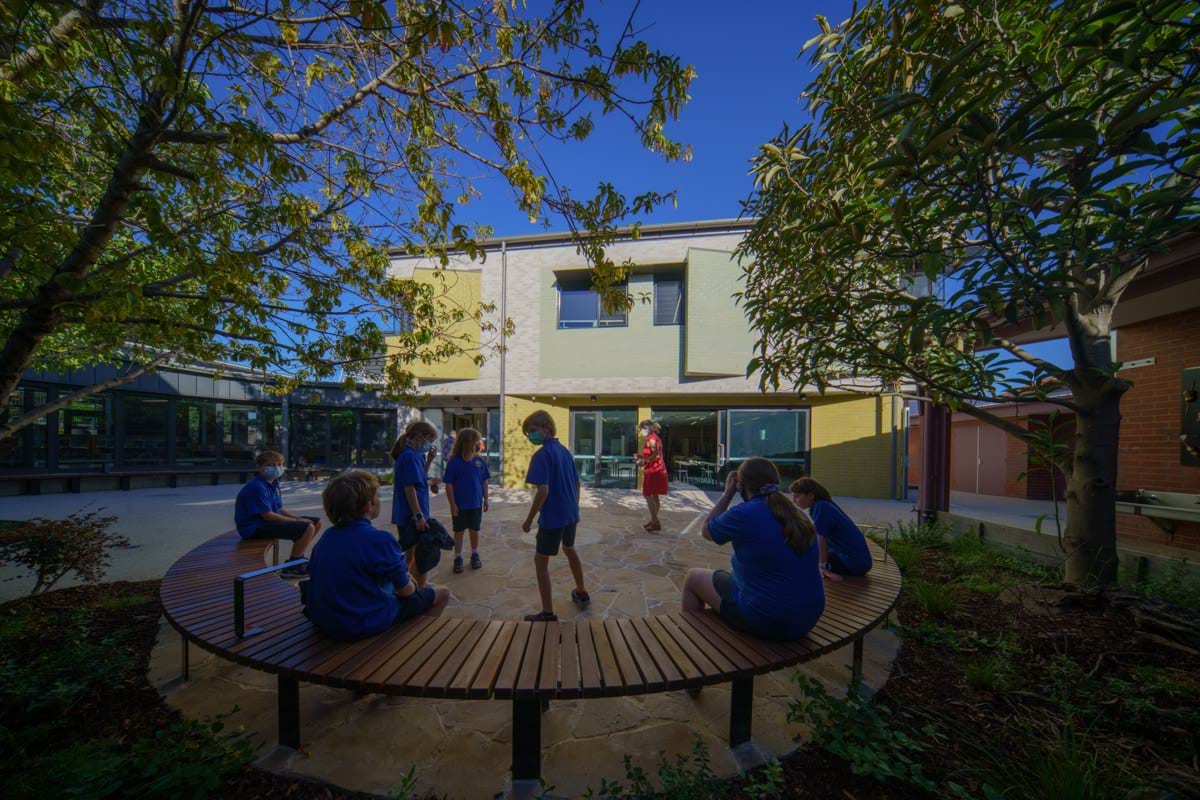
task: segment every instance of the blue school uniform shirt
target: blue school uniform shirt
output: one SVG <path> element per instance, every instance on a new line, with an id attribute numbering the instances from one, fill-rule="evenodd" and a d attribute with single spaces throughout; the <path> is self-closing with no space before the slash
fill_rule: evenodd
<path id="1" fill-rule="evenodd" d="M 552 437 L 545 440 L 541 448 L 533 454 L 525 481 L 530 484 L 549 486 L 549 493 L 540 511 L 538 523 L 541 528 L 554 529 L 577 523 L 580 518 L 578 499 L 578 475 L 572 454 L 556 438 Z"/>
<path id="2" fill-rule="evenodd" d="M 452 458 L 447 464 L 443 477 L 446 484 L 453 487 L 455 503 L 460 510 L 472 510 L 482 508 L 484 487 L 490 479 L 490 472 L 483 458 L 477 456 L 470 459 L 459 457 Z"/>
<path id="3" fill-rule="evenodd" d="M 423 453 L 410 446 L 406 446 L 396 458 L 394 466 L 394 492 L 392 516 L 392 523 L 402 526 L 408 523 L 412 515 L 403 489 L 410 485 L 415 487 L 418 503 L 422 513 L 426 518 L 430 517 L 428 480 L 425 468 L 425 458 Z"/>
<path id="4" fill-rule="evenodd" d="M 261 474 L 256 474 L 239 490 L 235 504 L 235 524 L 240 536 L 244 538 L 254 536 L 263 522 L 262 513 L 279 512 L 283 507 L 280 488 L 277 481 L 269 482 L 263 478 Z"/>
<path id="5" fill-rule="evenodd" d="M 391 626 L 397 615 L 399 604 L 395 591 L 408 585 L 410 577 L 404 555 L 392 533 L 377 529 L 367 518 L 359 518 L 349 523 L 329 527 L 314 546 L 309 563 L 309 577 L 306 613 L 310 620 L 329 637 L 346 640 L 359 639 L 377 634 Z"/>
<path id="6" fill-rule="evenodd" d="M 778 632 L 778 639 L 795 639 L 804 636 L 815 625 L 824 609 L 825 595 L 819 568 L 819 553 L 815 539 L 803 554 L 798 554 L 784 541 L 782 526 L 770 511 L 764 498 L 760 496 L 735 506 L 707 524 L 711 538 L 716 544 L 732 543 L 732 598 L 738 610 L 754 626 Z"/>
<path id="7" fill-rule="evenodd" d="M 840 562 L 839 566 L 849 575 L 864 575 L 871 569 L 872 559 L 864 535 L 858 527 L 839 506 L 832 502 L 818 499 L 808 511 L 818 534 L 825 537 L 830 560 Z"/>

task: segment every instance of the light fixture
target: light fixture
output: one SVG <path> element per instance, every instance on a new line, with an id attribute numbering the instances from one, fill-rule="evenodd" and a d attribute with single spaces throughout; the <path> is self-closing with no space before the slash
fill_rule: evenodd
<path id="1" fill-rule="evenodd" d="M 597 400 L 597 396 L 593 394 L 593 395 L 590 396 L 590 401 L 592 402 L 596 402 Z"/>

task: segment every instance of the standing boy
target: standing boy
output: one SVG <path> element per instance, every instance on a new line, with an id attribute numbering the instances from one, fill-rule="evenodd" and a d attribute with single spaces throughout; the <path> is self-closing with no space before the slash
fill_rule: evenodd
<path id="1" fill-rule="evenodd" d="M 575 583 L 570 599 L 582 610 L 591 602 L 584 583 L 582 564 L 574 547 L 576 528 L 580 517 L 579 506 L 580 484 L 573 456 L 556 438 L 556 425 L 547 411 L 536 411 L 524 420 L 522 429 L 531 443 L 541 447 L 532 456 L 525 482 L 537 486 L 527 517 L 522 526 L 524 532 L 529 533 L 536 516 L 538 521 L 535 569 L 542 608 L 541 612 L 525 616 L 525 620 L 533 622 L 558 620 L 553 608 L 549 570 L 549 557 L 558 555 L 560 544 L 568 561 Z"/>
<path id="2" fill-rule="evenodd" d="M 256 474 L 239 491 L 235 505 L 235 522 L 239 535 L 245 539 L 287 539 L 293 542 L 289 560 L 302 559 L 322 524 L 319 518 L 293 515 L 283 508 L 279 480 L 283 473 L 283 455 L 272 451 L 264 451 L 256 457 Z M 298 579 L 307 575 L 307 563 L 283 569 L 280 576 L 290 579 Z"/>

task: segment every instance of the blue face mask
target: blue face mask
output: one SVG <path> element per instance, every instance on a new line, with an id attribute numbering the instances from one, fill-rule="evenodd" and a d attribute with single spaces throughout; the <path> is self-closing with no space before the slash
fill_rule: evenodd
<path id="1" fill-rule="evenodd" d="M 535 445 L 542 445 L 545 439 L 544 434 L 540 431 L 530 431 L 527 435 L 528 440 Z"/>
<path id="2" fill-rule="evenodd" d="M 281 477 L 283 473 L 283 469 L 281 466 L 274 465 L 270 466 L 267 466 L 262 469 L 262 476 L 269 482 L 274 481 Z"/>

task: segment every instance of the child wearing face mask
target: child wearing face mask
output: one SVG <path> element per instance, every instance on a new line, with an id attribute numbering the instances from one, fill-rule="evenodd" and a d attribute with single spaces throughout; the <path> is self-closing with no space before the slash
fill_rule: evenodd
<path id="1" fill-rule="evenodd" d="M 420 534 L 428 529 L 430 489 L 436 491 L 437 479 L 429 480 L 427 473 L 436 451 L 433 446 L 437 438 L 437 431 L 429 422 L 417 421 L 410 424 L 391 450 L 391 456 L 394 460 L 393 500 L 392 521 L 397 527 L 400 548 L 404 551 L 408 564 L 412 565 L 418 587 L 424 587 L 426 580 L 425 574 L 418 571 L 414 555 Z"/>
<path id="2" fill-rule="evenodd" d="M 522 429 L 529 441 L 540 448 L 532 455 L 525 482 L 535 485 L 537 489 L 522 529 L 529 534 L 536 516 L 538 523 L 535 560 L 535 566 L 542 611 L 525 616 L 525 621 L 548 622 L 558 620 L 553 608 L 548 558 L 558 555 L 560 544 L 568 561 L 575 584 L 570 599 L 582 610 L 591 602 L 585 587 L 581 561 L 574 547 L 577 524 L 580 518 L 579 499 L 581 488 L 573 454 L 555 438 L 556 426 L 548 411 L 536 411 L 524 420 Z"/>
<path id="3" fill-rule="evenodd" d="M 283 455 L 272 451 L 264 451 L 256 457 L 256 474 L 239 491 L 235 505 L 235 522 L 239 535 L 244 539 L 287 539 L 293 542 L 289 560 L 302 559 L 321 526 L 320 518 L 293 515 L 283 508 L 279 480 L 283 473 Z M 298 579 L 307 575 L 307 563 L 284 569 L 281 573 L 283 578 Z"/>
<path id="4" fill-rule="evenodd" d="M 355 640 L 379 634 L 391 626 L 427 612 L 440 613 L 451 597 L 447 588 L 417 587 L 408 570 L 408 562 L 392 534 L 376 528 L 373 523 L 381 511 L 380 485 L 377 477 L 364 471 L 348 471 L 333 477 L 322 493 L 323 506 L 332 524 L 317 544 L 312 555 L 305 614 L 325 635 L 342 640 Z"/>

